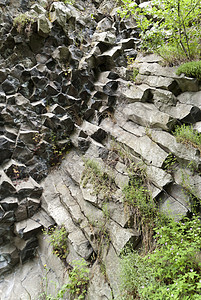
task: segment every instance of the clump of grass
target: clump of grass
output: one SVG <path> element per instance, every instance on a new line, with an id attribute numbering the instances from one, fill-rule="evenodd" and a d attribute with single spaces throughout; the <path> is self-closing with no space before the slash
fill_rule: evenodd
<path id="1" fill-rule="evenodd" d="M 179 67 L 176 72 L 177 75 L 186 74 L 184 75 L 188 77 L 197 78 L 199 80 L 201 80 L 201 61 L 191 61 L 193 62 L 188 62 L 183 64 L 180 66 Z"/>
<path id="2" fill-rule="evenodd" d="M 195 130 L 193 129 L 192 125 L 187 125 L 183 124 L 182 126 L 177 126 L 174 133 L 173 133 L 176 138 L 177 141 L 187 145 L 190 145 L 200 150 L 201 152 L 201 134 Z"/>
<path id="3" fill-rule="evenodd" d="M 34 17 L 29 15 L 25 13 L 24 14 L 20 14 L 14 18 L 13 22 L 13 26 L 17 28 L 18 33 L 21 33 L 25 28 L 29 27 L 34 23 L 35 19 Z M 30 28 L 29 29 L 30 31 Z"/>
<path id="4" fill-rule="evenodd" d="M 94 161 L 89 159 L 84 161 L 85 164 L 85 168 L 83 172 L 81 180 L 83 188 L 84 187 L 86 187 L 87 183 L 91 183 L 93 187 L 94 194 L 97 195 L 101 193 L 107 201 L 111 198 L 112 194 L 112 193 L 116 191 L 116 187 L 115 182 L 113 177 L 104 170 L 100 169 L 102 168 Z"/>

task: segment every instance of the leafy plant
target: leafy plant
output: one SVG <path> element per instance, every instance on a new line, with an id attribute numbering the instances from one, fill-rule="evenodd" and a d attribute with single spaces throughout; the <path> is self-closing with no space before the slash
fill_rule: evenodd
<path id="1" fill-rule="evenodd" d="M 168 172 L 172 172 L 174 170 L 175 166 L 177 163 L 177 159 L 174 154 L 170 152 L 165 160 L 163 164 L 163 169 L 167 171 Z"/>
<path id="2" fill-rule="evenodd" d="M 200 299 L 201 295 L 201 263 L 199 259 L 201 244 L 201 226 L 200 219 L 194 215 L 192 219 L 186 218 L 178 222 L 171 220 L 165 226 L 161 227 L 155 228 L 155 240 L 156 246 L 155 250 L 143 257 L 135 252 L 129 252 L 124 255 L 122 259 L 122 275 L 126 277 L 123 281 L 123 288 L 127 297 L 124 299 L 135 299 L 136 294 L 141 299 L 165 300 L 166 299 Z"/>
<path id="3" fill-rule="evenodd" d="M 190 145 L 194 147 L 199 149 L 201 152 L 201 134 L 195 130 L 193 129 L 192 125 L 187 125 L 183 124 L 182 126 L 177 126 L 174 133 L 173 133 L 176 138 L 177 141 L 187 145 Z"/>
<path id="4" fill-rule="evenodd" d="M 89 278 L 88 273 L 89 275 L 89 270 L 87 266 L 87 264 L 84 259 L 80 259 L 82 260 L 77 260 L 73 261 L 74 269 L 70 272 L 69 276 L 70 282 L 64 285 L 58 293 L 57 298 L 59 299 L 63 299 L 63 297 L 66 291 L 69 290 L 70 294 L 72 295 L 74 300 L 79 300 L 84 299 L 87 292 L 88 282 L 89 284 Z"/>
<path id="5" fill-rule="evenodd" d="M 183 61 L 199 57 L 201 52 L 200 41 L 201 34 L 200 27 L 200 18 L 201 8 L 199 0 L 156 0 L 152 1 L 150 5 L 142 9 L 135 4 L 132 0 L 122 0 L 124 4 L 120 13 L 121 17 L 129 17 L 129 13 L 133 14 L 138 26 L 141 30 L 142 47 L 148 50 L 152 50 L 160 54 L 164 54 L 164 48 L 169 47 L 176 49 L 179 54 L 183 54 Z M 171 53 L 170 50 L 168 56 Z M 182 56 L 179 56 L 182 60 Z M 163 51 L 160 52 L 161 48 Z"/>
<path id="6" fill-rule="evenodd" d="M 53 246 L 53 254 L 54 254 L 59 257 L 63 260 L 67 258 L 68 252 L 67 242 L 68 238 L 68 233 L 65 227 L 63 226 L 54 226 L 54 227 L 48 230 L 49 231 L 44 231 L 44 234 L 47 234 L 51 245 Z"/>
<path id="7" fill-rule="evenodd" d="M 134 82 L 135 82 L 135 80 L 137 76 L 139 73 L 139 69 L 135 67 L 132 66 L 133 62 L 134 64 L 135 59 L 131 57 L 128 56 L 127 58 L 128 70 L 131 70 L 132 71 L 132 75 L 130 76 L 130 80 Z"/>
<path id="8" fill-rule="evenodd" d="M 24 28 L 29 27 L 34 23 L 35 19 L 34 17 L 27 15 L 29 14 L 23 13 L 25 14 L 21 14 L 14 18 L 13 22 L 13 26 L 16 27 L 18 32 L 21 33 L 23 29 L 26 29 Z M 29 29 L 30 31 L 30 28 Z"/>
<path id="9" fill-rule="evenodd" d="M 197 79 L 201 80 L 201 61 L 194 61 L 190 62 L 180 65 L 176 72 L 177 75 L 181 75 L 182 73 L 189 77 L 195 78 L 199 78 Z"/>
<path id="10" fill-rule="evenodd" d="M 123 190 L 125 198 L 123 199 L 128 211 L 128 207 L 131 213 L 134 217 L 134 222 L 133 226 L 142 231 L 142 241 L 144 248 L 145 253 L 152 248 L 152 243 L 153 229 L 157 222 L 162 221 L 162 215 L 160 215 L 158 208 L 155 202 L 151 196 L 145 184 L 141 178 L 133 178 L 129 183 Z"/>

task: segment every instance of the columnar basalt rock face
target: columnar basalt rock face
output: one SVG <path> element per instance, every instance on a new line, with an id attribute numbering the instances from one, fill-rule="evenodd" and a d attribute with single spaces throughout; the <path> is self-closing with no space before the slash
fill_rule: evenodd
<path id="1" fill-rule="evenodd" d="M 120 20 L 115 7 L 117 1 L 84 1 L 80 0 L 72 5 L 61 2 L 42 0 L 32 5 L 27 1 L 0 1 L 0 38 L 1 42 L 0 47 L 0 275 L 9 279 L 0 283 L 0 294 L 3 299 L 15 300 L 18 293 L 16 289 L 20 279 L 14 276 L 22 271 L 22 283 L 19 287 L 19 294 L 36 299 L 44 291 L 40 289 L 43 276 L 42 264 L 47 264 L 53 273 L 48 271 L 48 279 L 66 277 L 66 266 L 71 267 L 73 260 L 84 258 L 90 265 L 90 281 L 87 300 L 116 299 L 119 295 L 119 276 L 117 268 L 121 251 L 130 243 L 135 248 L 141 247 L 142 233 L 133 226 L 133 216 L 125 207 L 123 189 L 129 183 L 130 177 L 128 162 L 143 166 L 146 171 L 150 193 L 157 202 L 161 211 L 171 215 L 177 220 L 191 211 L 192 195 L 201 199 L 200 154 L 198 149 L 179 143 L 171 132 L 177 124 L 192 124 L 200 133 L 201 109 L 200 99 L 201 87 L 200 82 L 193 79 L 175 75 L 175 68 L 164 67 L 160 64 L 162 59 L 155 55 L 142 56 L 138 51 L 140 46 L 139 33 L 134 20 Z M 43 229 L 55 224 L 65 227 L 68 233 L 68 253 L 65 264 L 57 264 L 40 237 L 40 246 L 38 251 L 38 237 Z M 86 163 L 89 160 L 96 165 L 95 169 L 102 172 L 101 182 L 94 189 L 95 173 L 88 174 L 88 179 L 84 178 Z M 27 14 L 33 21 L 13 27 L 13 17 L 18 15 L 17 10 Z M 28 278 L 32 277 L 29 268 L 30 264 L 38 286 L 28 284 Z M 30 262 L 20 267 L 18 263 L 24 263 L 34 257 L 38 252 L 37 264 L 33 266 Z M 138 68 L 139 72 L 134 82 L 132 76 L 132 67 Z M 128 57 L 133 58 L 132 64 L 127 65 Z M 174 169 L 170 161 L 173 156 Z M 44 257 L 48 250 L 47 261 Z M 9 281 L 13 284 L 8 288 Z M 49 293 L 53 290 L 48 286 Z"/>

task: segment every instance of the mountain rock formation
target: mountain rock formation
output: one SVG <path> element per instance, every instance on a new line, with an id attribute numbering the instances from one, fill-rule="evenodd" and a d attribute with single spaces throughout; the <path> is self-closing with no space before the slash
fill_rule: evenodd
<path id="1" fill-rule="evenodd" d="M 121 20 L 117 13 L 118 1 L 80 0 L 72 4 L 49 0 L 31 1 L 0 0 L 0 203 L 0 299 L 39 299 L 45 290 L 52 295 L 68 280 L 67 270 L 72 267 L 73 260 L 82 258 L 87 261 L 90 269 L 90 281 L 86 300 L 117 299 L 120 294 L 119 257 L 122 250 L 130 243 L 135 249 L 139 248 L 143 237 L 140 228 L 134 226 L 133 212 L 125 206 L 123 189 L 129 182 L 131 178 L 129 166 L 142 166 L 146 174 L 148 188 L 151 195 L 156 201 L 160 210 L 172 215 L 176 221 L 191 212 L 192 197 L 201 199 L 200 151 L 192 146 L 179 143 L 172 133 L 176 125 L 190 124 L 201 133 L 201 84 L 198 80 L 175 75 L 176 68 L 163 66 L 161 58 L 153 54 L 145 55 L 140 53 L 139 31 L 133 18 Z M 49 243 L 48 236 L 44 236 L 41 231 L 55 225 L 64 226 L 68 234 L 68 253 L 65 263 L 52 254 L 52 247 Z M 133 67 L 140 72 L 133 78 Z M 71 299 L 68 294 L 65 299 Z M 128 58 L 131 62 L 128 66 Z"/>

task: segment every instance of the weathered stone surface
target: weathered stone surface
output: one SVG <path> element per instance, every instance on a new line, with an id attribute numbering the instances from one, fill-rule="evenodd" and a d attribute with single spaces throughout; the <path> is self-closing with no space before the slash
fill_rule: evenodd
<path id="1" fill-rule="evenodd" d="M 20 83 L 19 80 L 14 77 L 13 77 L 9 75 L 6 80 L 2 83 L 2 87 L 4 91 L 7 95 L 14 94 L 16 91 L 17 93 L 18 88 Z"/>
<path id="2" fill-rule="evenodd" d="M 167 110 L 168 114 L 177 119 L 185 123 L 193 124 L 199 121 L 201 121 L 201 111 L 198 107 L 186 104 L 178 103 L 177 104 L 175 107 L 169 107 Z"/>
<path id="3" fill-rule="evenodd" d="M 144 84 L 142 84 L 138 86 L 131 84 L 128 88 L 128 84 L 127 82 L 119 81 L 119 85 L 118 92 L 120 94 L 119 97 L 119 102 L 123 101 L 121 100 L 126 100 L 126 101 L 131 103 L 133 102 L 140 101 L 145 102 L 153 98 L 150 92 L 150 88 L 148 85 Z"/>
<path id="4" fill-rule="evenodd" d="M 194 78 L 185 77 L 184 75 L 180 75 L 179 77 L 175 77 L 175 79 L 177 82 L 179 86 L 183 93 L 184 92 L 196 92 L 200 90 L 200 84 L 198 79 Z"/>
<path id="5" fill-rule="evenodd" d="M 66 193 L 70 194 L 64 184 L 61 177 L 57 176 L 56 182 L 54 178 L 50 176 L 48 180 L 45 180 L 43 184 L 44 190 L 43 197 L 44 201 L 42 205 L 45 209 L 54 219 L 59 226 L 64 224 L 66 228 L 69 233 L 68 238 L 74 249 L 80 256 L 85 258 L 85 260 L 89 258 L 93 251 L 89 242 L 85 237 L 83 233 L 73 222 L 70 214 L 66 208 L 65 202 Z M 50 185 L 48 184 L 52 185 L 48 188 L 45 187 Z M 63 189 L 58 188 L 63 186 Z M 61 205 L 62 202 L 65 205 Z"/>
<path id="6" fill-rule="evenodd" d="M 98 142 L 102 142 L 102 140 L 104 140 L 106 136 L 106 131 L 101 129 L 101 128 L 86 121 L 84 121 L 82 125 L 82 130 L 88 135 L 96 141 Z"/>
<path id="7" fill-rule="evenodd" d="M 42 194 L 43 190 L 41 186 L 31 177 L 30 177 L 26 180 L 20 180 L 16 186 L 17 193 L 19 198 L 30 197 L 36 198 L 40 198 Z"/>
<path id="8" fill-rule="evenodd" d="M 163 150 L 152 140 L 147 136 L 138 137 L 123 130 L 115 124 L 114 124 L 108 120 L 105 119 L 101 124 L 101 125 L 106 131 L 106 127 L 107 129 L 113 137 L 115 137 L 118 142 L 127 146 L 131 149 L 131 154 L 132 152 L 138 156 L 141 156 L 148 164 L 153 165 L 157 167 L 161 167 L 164 161 L 168 154 Z"/>
<path id="9" fill-rule="evenodd" d="M 180 174 L 179 162 L 200 167 L 199 152 L 176 143 L 170 134 L 164 135 L 166 130 L 171 130 L 168 121 L 171 117 L 183 123 L 194 123 L 194 127 L 200 132 L 200 92 L 183 92 L 187 90 L 196 91 L 201 88 L 196 80 L 175 75 L 175 68 L 162 67 L 162 58 L 155 55 L 141 56 L 137 54 L 140 44 L 139 35 L 134 18 L 119 21 L 115 0 L 76 1 L 73 6 L 57 1 L 50 3 L 46 0 L 40 0 L 39 4 L 34 4 L 29 13 L 37 18 L 34 23 L 18 32 L 12 26 L 12 16 L 28 9 L 28 0 L 6 2 L 2 0 L 2 12 L 0 16 L 0 85 L 0 163 L 2 168 L 0 187 L 0 245 L 15 245 L 16 261 L 25 262 L 35 255 L 38 246 L 36 234 L 42 229 L 56 224 L 65 226 L 68 233 L 68 256 L 64 264 L 52 255 L 52 246 L 47 244 L 48 236 L 40 238 L 40 248 L 34 265 L 28 263 L 21 266 L 0 283 L 0 298 L 5 300 L 28 299 L 39 299 L 41 294 L 46 290 L 48 295 L 56 296 L 57 291 L 67 280 L 66 265 L 70 270 L 73 259 L 90 259 L 90 287 L 87 295 L 88 299 L 121 299 L 119 288 L 118 255 L 129 241 L 139 248 L 140 233 L 127 228 L 133 216 L 126 210 L 122 188 L 129 183 L 130 175 L 127 169 L 128 164 L 144 164 L 146 172 L 148 188 L 153 198 L 162 199 L 161 208 L 167 211 L 170 203 L 175 210 L 173 216 L 177 219 L 177 213 L 185 215 L 189 208 L 185 201 L 181 186 L 185 182 L 191 193 L 200 198 L 200 177 L 195 168 L 194 173 Z M 84 169 L 83 154 L 85 159 L 95 160 L 105 172 L 109 172 L 116 182 L 115 190 L 107 203 L 102 192 L 95 196 L 92 184 L 88 183 L 84 189 L 80 181 Z M 167 171 L 162 170 L 171 150 L 178 162 L 174 168 Z M 139 74 L 136 83 L 129 81 L 132 74 L 132 67 L 139 67 Z M 10 266 L 4 256 L 0 265 L 6 264 L 4 270 L 10 270 Z M 64 150 L 69 143 L 73 148 L 67 155 Z M 130 106 L 131 111 L 127 113 L 127 119 L 122 111 Z M 99 259 L 105 273 L 105 277 L 100 273 Z M 128 68 L 128 55 L 134 62 Z M 115 139 L 116 147 L 111 145 L 111 139 Z M 41 180 L 44 188 L 44 196 L 40 184 Z M 64 299 L 71 299 L 67 293 Z M 191 181 L 187 184 L 187 174 Z M 45 276 L 47 285 L 42 281 Z M 57 284 L 56 290 L 52 282 Z M 157 133 L 153 128 L 160 129 Z"/>
<path id="10" fill-rule="evenodd" d="M 9 271 L 19 262 L 18 251 L 15 246 L 7 244 L 8 245 L 2 246 L 0 248 L 0 276 L 4 274 L 4 273 Z"/>
<path id="11" fill-rule="evenodd" d="M 146 166 L 146 172 L 147 176 L 152 183 L 160 189 L 162 190 L 164 186 L 165 186 L 172 182 L 173 180 L 172 176 L 171 175 L 167 173 L 163 170 L 154 166 Z"/>
<path id="12" fill-rule="evenodd" d="M 100 267 L 98 264 L 96 264 L 92 267 L 91 271 L 92 275 L 90 279 L 90 283 L 88 289 L 88 295 L 86 299 L 89 300 L 94 299 L 99 300 L 103 300 L 110 299 L 111 295 L 111 289 L 109 285 L 105 279 Z"/>
<path id="13" fill-rule="evenodd" d="M 174 81 L 174 79 L 170 77 L 157 76 L 149 75 L 151 76 L 139 74 L 136 78 L 137 83 L 143 83 L 149 85 L 151 87 L 167 90 L 169 90 L 171 91 Z"/>
<path id="14" fill-rule="evenodd" d="M 189 163 L 193 161 L 196 163 L 199 163 L 200 159 L 199 151 L 191 146 L 187 146 L 183 144 L 177 142 L 175 137 L 167 132 L 150 130 L 151 131 L 150 133 L 152 138 L 155 142 L 163 147 L 168 153 L 172 153 L 180 160 L 181 160 L 185 161 Z"/>
<path id="15" fill-rule="evenodd" d="M 189 196 L 184 191 L 183 187 L 176 184 L 171 184 L 166 190 L 166 191 L 162 197 L 161 195 L 161 201 L 159 205 L 160 211 L 161 211 L 167 215 L 172 217 L 175 221 L 181 220 L 187 213 L 187 212 L 191 210 L 190 201 Z"/>
<path id="16" fill-rule="evenodd" d="M 179 185 L 181 185 L 188 190 L 192 192 L 192 194 L 199 198 L 201 198 L 201 177 L 197 174 L 193 174 L 189 169 L 185 169 L 179 168 L 175 173 L 175 182 Z"/>
<path id="17" fill-rule="evenodd" d="M 153 101 L 156 107 L 160 110 L 166 112 L 166 109 L 171 106 L 175 106 L 177 101 L 176 98 L 172 92 L 165 90 L 160 89 L 156 89 L 151 91 L 153 95 Z"/>
<path id="18" fill-rule="evenodd" d="M 14 146 L 14 141 L 2 135 L 1 137 L 0 135 L 0 163 L 1 165 L 3 161 L 9 159 L 11 157 Z"/>
<path id="19" fill-rule="evenodd" d="M 113 247 L 114 246 L 110 246 L 107 254 L 105 258 L 106 273 L 110 283 L 110 287 L 112 288 L 113 292 L 114 298 L 117 298 L 120 294 L 120 277 L 119 273 L 113 271 L 119 269 L 119 258 L 116 253 Z"/>
<path id="20" fill-rule="evenodd" d="M 187 104 L 199 107 L 201 110 L 201 104 L 200 99 L 201 95 L 201 91 L 197 92 L 185 92 L 179 95 L 177 98 L 178 99 L 180 103 Z"/>
<path id="21" fill-rule="evenodd" d="M 160 128 L 168 131 L 172 129 L 176 122 L 176 120 L 171 117 L 167 114 L 161 112 L 156 108 L 154 104 L 149 103 L 145 103 L 135 102 L 136 103 L 127 104 L 123 111 L 126 116 L 128 120 L 132 120 L 133 122 L 145 127 L 156 128 Z"/>
<path id="22" fill-rule="evenodd" d="M 140 235 L 141 235 L 139 231 L 132 229 L 125 229 L 118 225 L 116 222 L 110 221 L 108 228 L 109 234 L 110 234 L 111 242 L 117 254 L 120 255 L 120 254 L 126 245 L 130 244 L 129 243 L 133 245 L 134 249 L 136 247 L 140 240 Z"/>
<path id="23" fill-rule="evenodd" d="M 16 191 L 15 187 L 12 182 L 3 171 L 0 171 L 0 199 L 6 198 L 6 197 L 11 195 L 15 193 Z"/>
<path id="24" fill-rule="evenodd" d="M 2 207 L 5 211 L 14 210 L 18 207 L 18 199 L 15 197 L 7 197 L 9 198 L 4 198 L 4 199 L 0 201 L 0 203 Z"/>
<path id="25" fill-rule="evenodd" d="M 139 62 L 135 63 L 139 68 L 139 73 L 143 75 L 164 76 L 162 77 L 175 77 L 175 72 L 176 68 L 170 67 L 163 67 L 157 63 L 146 63 L 148 62 L 138 63 Z"/>
<path id="26" fill-rule="evenodd" d="M 14 230 L 15 234 L 21 238 L 25 238 L 23 239 L 27 240 L 38 233 L 39 233 L 42 228 L 42 225 L 39 223 L 31 219 L 28 219 L 18 222 L 15 223 Z"/>

